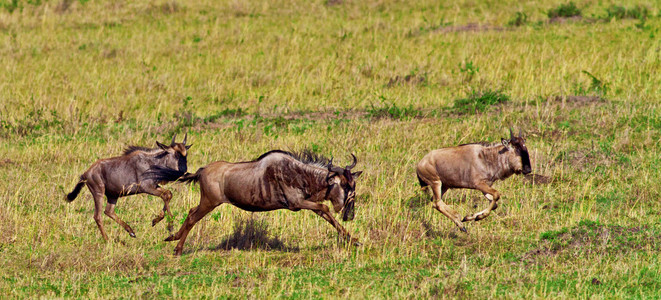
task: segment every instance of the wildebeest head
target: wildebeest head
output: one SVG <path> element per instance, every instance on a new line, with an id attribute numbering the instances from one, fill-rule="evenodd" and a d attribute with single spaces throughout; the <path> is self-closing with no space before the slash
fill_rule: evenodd
<path id="1" fill-rule="evenodd" d="M 182 172 L 187 172 L 187 150 L 193 145 L 186 145 L 187 137 L 187 133 L 181 143 L 175 143 L 176 134 L 175 133 L 169 146 L 156 141 L 157 146 L 165 152 L 156 157 L 164 159 L 165 167 Z"/>
<path id="2" fill-rule="evenodd" d="M 351 169 L 356 166 L 357 160 L 355 155 L 351 154 L 353 159 L 353 163 L 343 168 L 332 165 L 332 158 L 328 165 L 328 175 L 327 179 L 329 186 L 328 195 L 333 205 L 336 213 L 343 209 L 343 213 L 342 217 L 343 221 L 349 221 L 353 220 L 354 216 L 355 190 L 356 184 L 355 179 L 359 177 L 362 173 L 362 171 L 356 172 L 351 172 Z"/>
<path id="3" fill-rule="evenodd" d="M 530 160 L 529 155 L 527 148 L 525 144 L 526 139 L 521 135 L 521 131 L 519 131 L 519 135 L 515 137 L 512 132 L 510 127 L 510 140 L 501 139 L 503 145 L 506 147 L 510 165 L 516 174 L 528 174 L 532 172 Z"/>

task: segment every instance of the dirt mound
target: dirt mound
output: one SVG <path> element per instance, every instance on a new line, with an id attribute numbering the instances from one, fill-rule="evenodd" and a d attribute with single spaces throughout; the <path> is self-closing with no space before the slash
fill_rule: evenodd
<path id="1" fill-rule="evenodd" d="M 548 184 L 554 181 L 551 177 L 538 174 L 533 174 L 531 173 L 524 176 L 524 182 L 535 185 L 535 184 L 540 185 Z"/>

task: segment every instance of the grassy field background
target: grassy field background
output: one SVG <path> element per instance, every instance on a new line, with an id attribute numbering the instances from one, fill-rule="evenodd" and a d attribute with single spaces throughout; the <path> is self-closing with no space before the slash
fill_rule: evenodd
<path id="1" fill-rule="evenodd" d="M 661 12 L 657 1 L 576 1 L 581 17 L 550 18 L 548 12 L 568 3 L 557 1 L 324 1 L 0 1 L 0 267 L 0 294 L 12 298 L 35 297 L 310 298 L 499 297 L 510 298 L 661 298 L 661 183 Z M 271 149 L 299 150 L 307 147 L 347 165 L 352 152 L 359 158 L 357 169 L 365 172 L 358 182 L 356 220 L 342 224 L 365 245 L 355 248 L 338 244 L 335 229 L 311 212 L 278 211 L 252 214 L 227 205 L 216 208 L 191 231 L 182 257 L 173 257 L 164 222 L 152 228 L 150 220 L 161 209 L 161 199 L 143 195 L 120 199 L 116 213 L 137 231 L 135 240 L 109 218 L 103 217 L 111 241 L 104 243 L 93 220 L 91 196 L 86 188 L 74 203 L 63 200 L 83 172 L 97 159 L 119 155 L 128 144 L 151 146 L 187 132 L 193 145 L 189 157 L 189 171 L 217 160 L 250 160 Z M 450 221 L 432 208 L 429 195 L 419 189 L 414 166 L 431 149 L 484 140 L 495 141 L 507 136 L 509 126 L 526 133 L 536 180 L 516 176 L 493 186 L 503 194 L 499 209 L 485 220 L 467 225 L 469 234 L 458 232 Z M 176 227 L 199 200 L 198 186 L 171 185 Z M 445 201 L 464 215 L 477 211 L 488 204 L 477 191 L 451 190 Z"/>

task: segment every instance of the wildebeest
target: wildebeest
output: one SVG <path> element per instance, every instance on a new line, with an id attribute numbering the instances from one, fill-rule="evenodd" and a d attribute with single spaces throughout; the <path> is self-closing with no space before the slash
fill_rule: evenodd
<path id="1" fill-rule="evenodd" d="M 191 209 L 186 219 L 178 232 L 168 237 L 166 241 L 180 240 L 174 250 L 175 255 L 181 254 L 188 233 L 198 221 L 220 204 L 228 203 L 247 211 L 268 211 L 282 209 L 297 211 L 303 209 L 311 210 L 333 225 L 337 230 L 341 237 L 359 246 L 356 238 L 351 238 L 349 234 L 332 215 L 328 207 L 321 201 L 330 200 L 336 213 L 343 211 L 343 221 L 352 220 L 354 215 L 355 189 L 355 180 L 363 171 L 351 173 L 357 162 L 356 158 L 352 153 L 353 163 L 343 168 L 332 165 L 332 161 L 308 151 L 297 153 L 275 150 L 262 155 L 254 161 L 234 163 L 218 161 L 201 168 L 194 174 L 187 174 L 177 181 L 190 182 L 199 182 L 201 195 L 199 205 Z"/>
<path id="2" fill-rule="evenodd" d="M 519 137 L 514 137 L 510 128 L 510 140 L 501 139 L 501 143 L 496 144 L 480 143 L 464 144 L 454 147 L 444 148 L 431 151 L 418 163 L 416 171 L 421 187 L 431 186 L 433 194 L 434 206 L 437 210 L 449 218 L 459 227 L 461 231 L 467 232 L 462 222 L 485 219 L 493 209 L 497 209 L 497 203 L 501 194 L 490 186 L 497 180 L 502 180 L 509 177 L 513 174 L 529 174 L 532 170 L 528 151 L 525 144 L 525 140 L 519 131 Z M 490 202 L 489 206 L 484 210 L 462 219 L 458 213 L 442 201 L 442 197 L 449 188 L 464 188 L 480 190 Z"/>
<path id="3" fill-rule="evenodd" d="M 170 191 L 163 189 L 158 185 L 175 180 L 187 172 L 187 150 L 193 145 L 186 145 L 187 133 L 181 143 L 176 143 L 174 136 L 169 146 L 156 142 L 157 148 L 150 148 L 135 146 L 129 146 L 124 152 L 122 156 L 98 160 L 81 176 L 73 191 L 66 196 L 68 203 L 75 199 L 85 184 L 93 195 L 95 205 L 94 218 L 103 237 L 107 242 L 108 238 L 103 226 L 101 215 L 104 194 L 108 200 L 104 213 L 119 224 L 129 233 L 132 238 L 136 236 L 131 227 L 119 218 L 114 211 L 118 198 L 130 195 L 145 193 L 162 198 L 164 205 L 163 209 L 157 217 L 152 220 L 152 227 L 163 219 L 166 211 L 169 217 L 168 231 L 172 231 L 172 216 L 169 206 L 172 195 Z M 145 177 L 149 174 L 156 174 L 161 179 L 157 180 Z"/>

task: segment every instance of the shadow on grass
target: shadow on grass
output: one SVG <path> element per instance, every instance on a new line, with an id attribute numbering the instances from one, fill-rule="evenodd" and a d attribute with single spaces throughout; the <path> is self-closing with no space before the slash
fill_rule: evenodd
<path id="1" fill-rule="evenodd" d="M 438 227 L 433 224 L 421 214 L 423 209 L 430 209 L 437 212 L 431 205 L 432 201 L 431 193 L 426 190 L 421 190 L 406 201 L 408 207 L 410 211 L 410 215 L 413 220 L 417 220 L 423 227 L 425 231 L 423 235 L 430 239 L 445 238 L 449 238 L 454 239 L 458 237 L 456 230 L 450 229 L 439 230 Z"/>
<path id="2" fill-rule="evenodd" d="M 212 251 L 236 249 L 241 250 L 251 250 L 255 249 L 268 250 L 274 250 L 286 252 L 298 252 L 300 248 L 287 246 L 277 237 L 270 237 L 268 231 L 268 225 L 263 220 L 253 219 L 255 218 L 246 219 L 236 218 L 234 224 L 233 233 L 222 241 L 219 245 L 211 248 Z"/>

